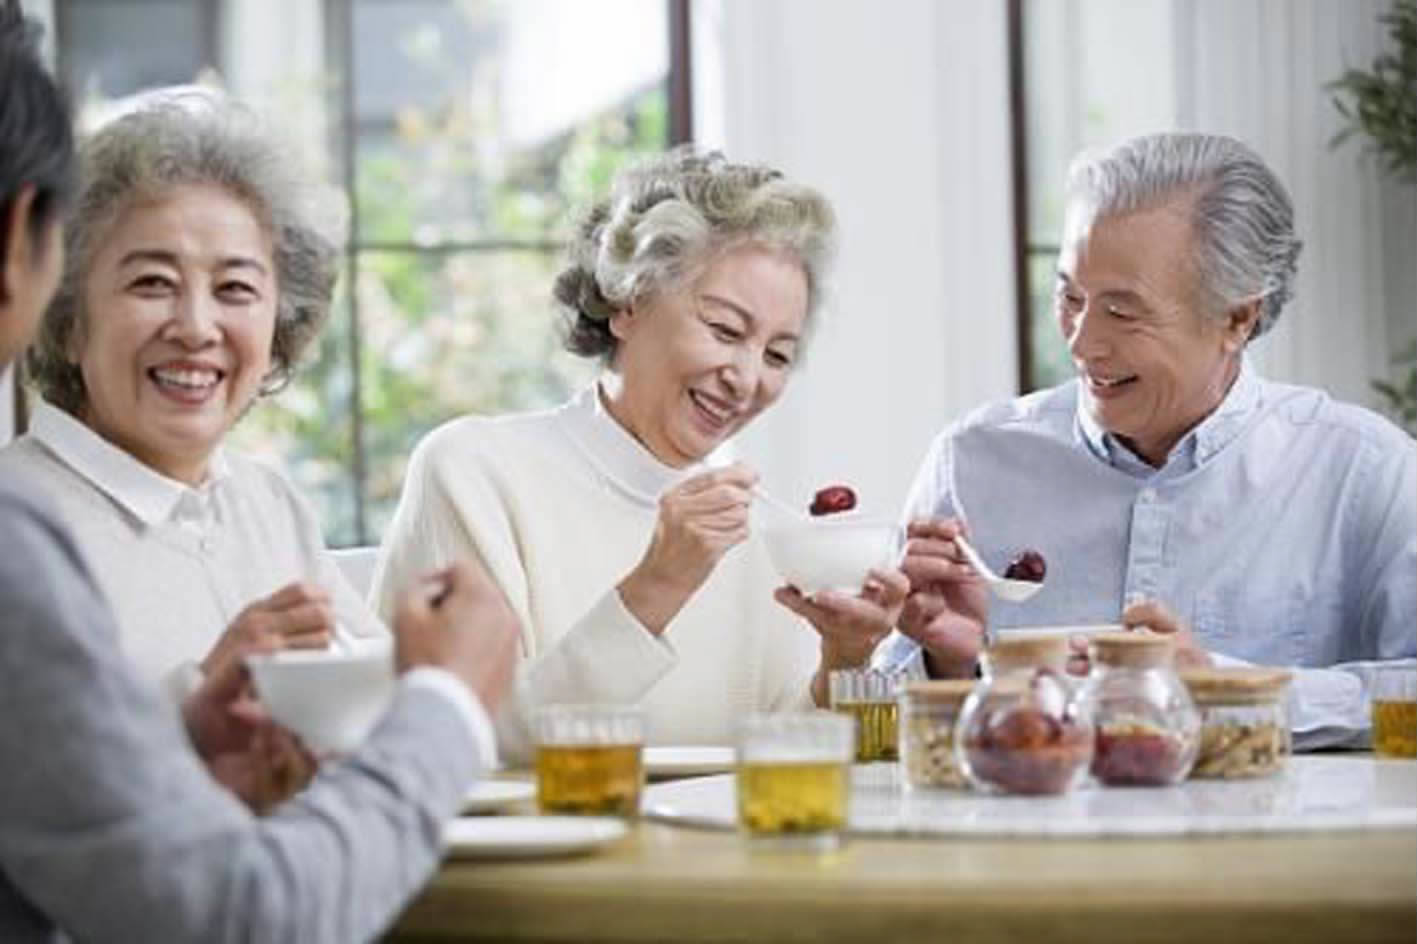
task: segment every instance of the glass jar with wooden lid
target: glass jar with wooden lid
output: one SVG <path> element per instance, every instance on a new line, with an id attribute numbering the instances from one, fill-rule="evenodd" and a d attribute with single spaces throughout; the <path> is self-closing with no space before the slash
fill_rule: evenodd
<path id="1" fill-rule="evenodd" d="M 1083 687 L 1083 697 L 1090 708 L 1096 733 L 1091 772 L 1100 782 L 1110 785 L 1164 786 L 1183 781 L 1191 769 L 1199 747 L 1200 715 L 1173 667 L 1174 645 L 1172 638 L 1142 630 L 1097 634 L 1089 642 L 1091 671 Z"/>
<path id="2" fill-rule="evenodd" d="M 1066 675 L 1067 639 L 1061 635 L 1010 631 L 991 644 L 981 658 L 983 676 L 962 707 L 955 734 L 956 760 L 972 787 L 991 792 L 1027 794 L 1060 794 L 1075 788 L 1086 776 L 1093 752 L 1093 727 L 1088 710 Z"/>
<path id="3" fill-rule="evenodd" d="M 1267 776 L 1280 770 L 1291 752 L 1291 737 L 1285 700 L 1292 673 L 1279 668 L 1184 668 L 1179 674 L 1201 714 L 1201 733 L 1198 754 L 1191 772 L 1192 778 L 1238 779 Z"/>
<path id="4" fill-rule="evenodd" d="M 955 760 L 954 741 L 956 724 L 964 702 L 975 686 L 975 680 L 910 681 L 902 686 L 899 698 L 900 758 L 904 773 L 906 789 L 957 788 L 967 785 L 963 773 Z"/>

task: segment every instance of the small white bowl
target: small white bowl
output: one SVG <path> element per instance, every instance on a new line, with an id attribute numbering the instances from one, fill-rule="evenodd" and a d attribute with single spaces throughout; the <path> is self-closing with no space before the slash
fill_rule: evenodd
<path id="1" fill-rule="evenodd" d="M 287 650 L 249 655 L 246 660 L 259 699 L 276 722 L 299 736 L 307 748 L 317 754 L 348 753 L 360 745 L 388 707 L 395 685 L 392 645 L 377 645 L 350 652 L 322 650 Z"/>
<path id="2" fill-rule="evenodd" d="M 870 570 L 894 567 L 899 557 L 899 526 L 892 521 L 847 515 L 827 516 L 789 524 L 776 525 L 764 528 L 762 533 L 774 566 L 785 581 L 806 595 L 829 589 L 854 594 L 862 588 Z"/>

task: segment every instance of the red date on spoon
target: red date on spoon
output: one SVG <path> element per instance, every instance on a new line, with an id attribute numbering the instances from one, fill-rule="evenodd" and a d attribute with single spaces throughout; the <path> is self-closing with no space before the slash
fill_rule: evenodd
<path id="1" fill-rule="evenodd" d="M 1023 551 L 1010 562 L 1002 575 L 1007 579 L 1012 579 L 1038 583 L 1043 583 L 1046 573 L 1046 564 L 1042 555 L 1035 550 L 1029 549 Z"/>
<path id="2" fill-rule="evenodd" d="M 820 516 L 848 511 L 856 507 L 856 496 L 852 489 L 843 485 L 834 485 L 823 488 L 816 493 L 809 509 L 809 513 L 814 516 Z"/>

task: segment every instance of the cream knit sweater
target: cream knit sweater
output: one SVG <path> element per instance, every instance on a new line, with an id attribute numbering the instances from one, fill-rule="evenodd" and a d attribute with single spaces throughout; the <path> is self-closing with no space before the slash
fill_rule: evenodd
<path id="1" fill-rule="evenodd" d="M 514 696 L 496 719 L 504 757 L 520 761 L 530 752 L 528 720 L 535 705 L 554 702 L 641 703 L 648 715 L 649 744 L 730 744 L 734 722 L 750 711 L 810 706 L 809 682 L 818 662 L 819 638 L 811 627 L 771 599 L 778 581 L 760 540 L 754 537 L 730 551 L 658 639 L 625 609 L 615 587 L 644 555 L 656 521 L 658 494 L 686 474 L 658 462 L 604 411 L 594 386 L 552 411 L 495 418 L 468 417 L 449 422 L 426 437 L 413 454 L 397 514 L 385 538 L 373 579 L 374 608 L 387 620 L 398 593 L 420 575 L 465 555 L 479 559 L 490 571 L 523 623 L 523 659 Z"/>

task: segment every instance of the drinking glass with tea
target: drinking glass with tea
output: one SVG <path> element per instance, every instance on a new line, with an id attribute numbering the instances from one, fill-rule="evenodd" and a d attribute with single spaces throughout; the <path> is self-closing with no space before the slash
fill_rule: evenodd
<path id="1" fill-rule="evenodd" d="M 644 775 L 642 756 L 645 736 L 645 719 L 641 708 L 618 705 L 569 704 L 544 706 L 534 715 L 537 803 L 541 813 L 603 815 L 631 818 L 638 816 Z"/>
<path id="2" fill-rule="evenodd" d="M 850 769 L 855 750 L 855 722 L 849 715 L 818 711 L 805 713 L 763 714 L 749 716 L 739 726 L 736 779 L 738 818 L 741 830 L 758 846 L 825 851 L 838 847 L 847 823 L 850 792 Z"/>
<path id="3" fill-rule="evenodd" d="M 829 695 L 832 710 L 853 717 L 856 722 L 856 762 L 863 763 L 882 761 L 896 761 L 898 757 L 898 710 L 897 691 L 899 680 L 895 674 L 869 669 L 832 670 L 829 675 Z"/>
<path id="4" fill-rule="evenodd" d="M 1377 668 L 1372 687 L 1372 732 L 1373 750 L 1379 757 L 1417 758 L 1417 665 L 1384 665 Z"/>

